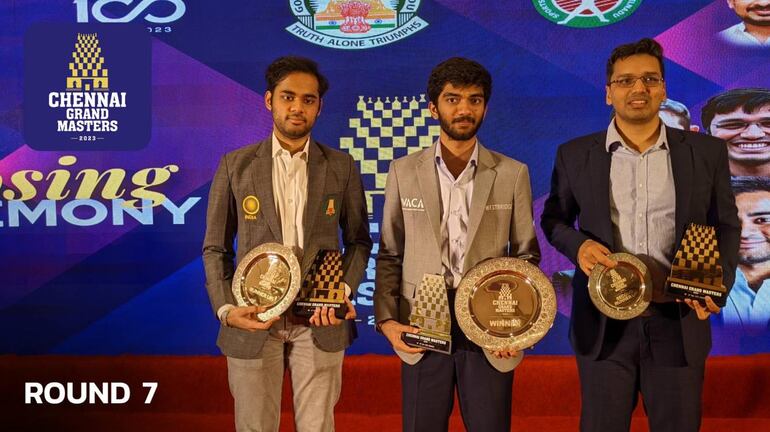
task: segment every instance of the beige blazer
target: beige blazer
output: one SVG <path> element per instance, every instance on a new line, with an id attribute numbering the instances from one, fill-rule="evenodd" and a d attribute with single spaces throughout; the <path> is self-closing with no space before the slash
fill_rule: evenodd
<path id="1" fill-rule="evenodd" d="M 416 289 L 425 273 L 443 274 L 441 251 L 440 212 L 440 188 L 434 157 L 437 143 L 430 147 L 392 162 L 387 177 L 379 253 L 377 259 L 374 301 L 375 317 L 377 324 L 390 318 L 408 325 Z M 468 271 L 485 259 L 509 256 L 526 259 L 535 264 L 539 262 L 540 252 L 534 228 L 530 180 L 526 165 L 496 152 L 487 149 L 478 143 L 479 149 L 469 221 L 467 248 L 464 261 L 464 272 Z M 523 353 L 513 359 L 501 360 L 486 352 L 487 358 L 496 369 L 505 372 L 514 369 L 523 357 Z M 422 358 L 422 354 L 397 353 L 404 362 L 414 364 Z"/>

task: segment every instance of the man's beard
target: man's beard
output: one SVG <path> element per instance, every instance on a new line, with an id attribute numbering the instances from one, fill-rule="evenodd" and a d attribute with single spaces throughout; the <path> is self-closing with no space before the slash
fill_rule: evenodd
<path id="1" fill-rule="evenodd" d="M 477 132 L 480 128 L 483 122 L 483 117 L 477 121 L 471 117 L 467 116 L 463 117 L 460 117 L 453 120 L 451 122 L 441 117 L 439 117 L 440 124 L 442 131 L 454 140 L 460 141 L 464 141 L 469 139 L 476 135 Z M 451 128 L 452 123 L 461 121 L 464 120 L 468 120 L 474 123 L 474 127 L 463 133 L 455 131 Z"/>
<path id="2" fill-rule="evenodd" d="M 748 23 L 757 26 L 770 26 L 770 19 L 758 20 L 752 18 L 747 15 L 744 19 L 746 23 Z M 750 13 L 756 10 L 760 10 L 765 11 L 770 9 L 770 6 L 755 6 L 747 9 L 747 12 Z"/>
<path id="3" fill-rule="evenodd" d="M 764 254 L 758 253 L 748 255 L 744 254 L 739 254 L 739 264 L 749 266 L 751 266 L 763 263 L 770 263 L 770 256 L 766 253 Z"/>
<path id="4" fill-rule="evenodd" d="M 277 118 L 274 117 L 274 123 L 276 127 L 281 133 L 284 136 L 290 139 L 298 139 L 307 136 L 310 132 L 312 128 L 313 124 L 306 118 L 304 118 L 305 122 L 305 127 L 300 129 L 296 129 L 290 130 L 284 127 L 285 122 L 279 122 Z M 286 122 L 288 122 L 289 118 L 285 118 Z"/>

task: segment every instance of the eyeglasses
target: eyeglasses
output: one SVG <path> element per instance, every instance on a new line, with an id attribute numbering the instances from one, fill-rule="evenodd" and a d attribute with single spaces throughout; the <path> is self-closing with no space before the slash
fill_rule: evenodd
<path id="1" fill-rule="evenodd" d="M 638 77 L 632 76 L 626 76 L 610 81 L 609 80 L 609 84 L 615 84 L 619 87 L 624 88 L 632 88 L 638 80 L 641 80 L 645 87 L 656 87 L 661 85 L 664 81 L 662 77 L 654 76 L 642 76 Z"/>
<path id="2" fill-rule="evenodd" d="M 728 130 L 738 132 L 742 132 L 746 130 L 750 126 L 754 125 L 760 128 L 765 131 L 770 131 L 770 119 L 765 118 L 754 122 L 746 122 L 739 120 L 733 120 L 721 122 L 714 125 L 715 128 L 720 129 Z"/>

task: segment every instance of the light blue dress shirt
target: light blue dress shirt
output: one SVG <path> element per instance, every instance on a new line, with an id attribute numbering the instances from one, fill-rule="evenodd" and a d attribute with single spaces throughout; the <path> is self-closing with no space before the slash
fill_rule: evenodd
<path id="1" fill-rule="evenodd" d="M 770 279 L 765 279 L 759 289 L 755 292 L 749 285 L 745 276 L 739 267 L 736 271 L 735 281 L 722 312 L 722 316 L 724 324 L 730 326 L 735 326 L 761 328 L 767 328 L 770 318 Z"/>
<path id="2" fill-rule="evenodd" d="M 661 122 L 659 135 L 655 144 L 641 154 L 627 145 L 618 131 L 613 120 L 607 129 L 606 150 L 612 154 L 610 176 L 610 212 L 615 242 L 620 250 L 612 252 L 625 252 L 636 255 L 650 270 L 653 286 L 653 302 L 673 301 L 663 295 L 665 280 L 669 275 L 674 252 L 675 232 L 675 190 L 669 150 L 665 142 L 666 136 L 664 126 Z"/>

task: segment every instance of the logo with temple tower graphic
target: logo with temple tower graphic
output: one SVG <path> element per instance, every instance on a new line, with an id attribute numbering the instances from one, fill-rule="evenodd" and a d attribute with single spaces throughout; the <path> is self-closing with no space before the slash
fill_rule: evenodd
<path id="1" fill-rule="evenodd" d="M 292 34 L 311 43 L 335 49 L 364 49 L 373 48 L 401 40 L 427 27 L 428 23 L 416 16 L 421 0 L 293 0 L 288 3 L 297 21 L 285 29 Z"/>
<path id="2" fill-rule="evenodd" d="M 66 87 L 68 91 L 75 91 L 79 90 L 90 91 L 106 91 L 109 87 L 108 70 L 104 64 L 104 57 L 102 57 L 97 33 L 91 34 L 78 34 L 74 52 L 72 53 L 73 61 L 69 63 L 70 76 L 66 80 Z"/>
<path id="3" fill-rule="evenodd" d="M 130 25 L 124 26 L 89 25 L 60 23 L 39 23 L 30 27 L 25 35 L 24 136 L 29 147 L 40 151 L 69 150 L 88 151 L 138 150 L 145 147 L 150 140 L 152 119 L 151 88 L 151 51 L 150 38 L 142 27 Z"/>

